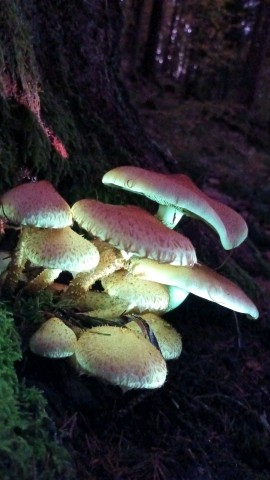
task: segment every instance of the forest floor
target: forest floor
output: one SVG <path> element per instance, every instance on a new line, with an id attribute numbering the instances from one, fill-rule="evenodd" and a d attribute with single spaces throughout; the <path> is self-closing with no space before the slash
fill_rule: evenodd
<path id="1" fill-rule="evenodd" d="M 78 377 L 67 362 L 42 359 L 28 353 L 19 370 L 20 377 L 43 391 L 48 403 L 48 412 L 71 455 L 79 480 L 270 480 L 270 474 L 270 262 L 270 138 L 265 126 L 260 127 L 246 116 L 246 112 L 234 106 L 189 101 L 181 104 L 175 94 L 140 88 L 134 95 L 142 120 L 150 135 L 171 157 L 174 170 L 187 174 L 209 194 L 238 210 L 245 218 L 249 226 L 249 238 L 232 253 L 222 251 L 217 238 L 207 227 L 187 218 L 183 221 L 183 230 L 195 245 L 200 260 L 239 284 L 259 307 L 260 317 L 256 322 L 191 294 L 178 310 L 166 316 L 182 334 L 183 352 L 179 360 L 168 362 L 168 377 L 164 387 L 151 391 L 131 391 L 124 393 L 118 388 L 106 385 L 93 378 Z"/>

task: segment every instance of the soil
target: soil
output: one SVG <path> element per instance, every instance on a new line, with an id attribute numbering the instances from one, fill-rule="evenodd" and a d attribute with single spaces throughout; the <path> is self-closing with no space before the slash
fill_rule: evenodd
<path id="1" fill-rule="evenodd" d="M 230 205 L 243 215 L 249 226 L 249 238 L 232 253 L 222 251 L 216 236 L 208 227 L 188 218 L 184 219 L 181 230 L 190 237 L 197 250 L 199 259 L 239 284 L 259 307 L 260 317 L 256 322 L 191 294 L 181 306 L 165 316 L 182 334 L 183 352 L 178 360 L 168 362 L 168 376 L 164 386 L 158 390 L 122 392 L 118 387 L 107 385 L 94 378 L 77 375 L 67 360 L 49 360 L 34 356 L 26 349 L 24 360 L 18 371 L 20 377 L 43 391 L 48 403 L 48 413 L 55 423 L 57 433 L 70 453 L 79 480 L 270 480 L 270 358 L 269 354 L 270 338 L 269 308 L 270 304 L 270 217 L 269 213 L 270 173 L 269 134 L 265 126 L 252 128 L 252 123 L 240 107 L 196 103 L 192 101 L 181 103 L 176 94 L 140 86 L 134 89 L 133 100 L 137 105 L 142 122 L 153 140 L 171 155 L 172 170 L 187 174 L 210 195 Z"/>

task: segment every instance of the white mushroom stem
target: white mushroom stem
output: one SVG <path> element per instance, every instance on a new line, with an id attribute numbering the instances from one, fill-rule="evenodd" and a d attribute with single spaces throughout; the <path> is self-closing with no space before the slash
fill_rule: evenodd
<path id="1" fill-rule="evenodd" d="M 206 299 L 214 302 L 238 312 L 246 314 L 252 318 L 257 319 L 259 315 L 257 308 L 254 303 L 250 300 L 240 287 L 216 272 L 205 266 L 197 264 L 192 267 L 182 267 L 164 264 L 159 263 L 149 259 L 139 259 L 133 257 L 130 261 L 129 266 L 129 270 L 133 275 L 138 276 L 142 279 L 150 280 L 179 287 L 189 292 Z"/>
<path id="2" fill-rule="evenodd" d="M 155 217 L 163 224 L 170 229 L 174 229 L 184 215 L 184 211 L 180 209 L 176 209 L 174 206 L 159 205 L 159 207 Z"/>

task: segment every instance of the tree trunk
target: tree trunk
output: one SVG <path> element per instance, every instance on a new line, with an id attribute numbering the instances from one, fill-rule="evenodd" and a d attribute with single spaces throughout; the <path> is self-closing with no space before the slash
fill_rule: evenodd
<path id="1" fill-rule="evenodd" d="M 81 191 L 89 191 L 109 168 L 122 164 L 142 165 L 147 168 L 165 170 L 170 168 L 165 155 L 148 137 L 129 98 L 128 93 L 119 79 L 120 64 L 119 41 L 122 25 L 120 2 L 103 0 L 34 0 L 27 2 L 20 0 L 1 0 L 1 21 L 0 82 L 2 96 L 1 113 L 3 129 L 1 134 L 2 160 L 6 173 L 2 176 L 3 188 L 13 183 L 20 166 L 40 178 L 52 179 L 56 183 L 63 182 L 70 195 L 80 187 Z"/>
<path id="2" fill-rule="evenodd" d="M 250 46 L 242 72 L 242 82 L 241 82 L 239 95 L 241 102 L 251 108 L 256 92 L 260 71 L 267 49 L 270 32 L 270 4 L 269 0 L 262 0 L 257 8 L 257 13 L 252 35 Z"/>
<path id="3" fill-rule="evenodd" d="M 146 77 L 155 78 L 156 64 L 156 58 L 159 41 L 159 37 L 162 23 L 163 11 L 163 0 L 153 0 L 152 9 L 149 27 L 148 36 L 145 47 L 144 54 L 141 65 L 141 71 Z"/>

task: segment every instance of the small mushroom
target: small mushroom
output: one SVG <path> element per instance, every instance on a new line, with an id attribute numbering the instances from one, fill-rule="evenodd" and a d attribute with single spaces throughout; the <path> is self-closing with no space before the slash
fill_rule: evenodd
<path id="1" fill-rule="evenodd" d="M 18 225 L 29 226 L 41 228 L 63 228 L 72 225 L 73 221 L 70 207 L 67 203 L 56 190 L 51 183 L 46 180 L 41 181 L 25 183 L 11 189 L 2 195 L 0 207 L 0 216 L 9 222 Z"/>
<path id="2" fill-rule="evenodd" d="M 185 300 L 189 293 L 179 287 L 169 286 L 152 281 L 144 280 L 135 276 L 125 270 L 120 270 L 102 279 L 101 283 L 104 289 L 111 297 L 125 300 L 128 305 L 126 312 L 142 313 L 145 312 L 160 312 L 165 313 L 177 307 Z"/>
<path id="3" fill-rule="evenodd" d="M 165 360 L 170 360 L 179 358 L 182 350 L 182 341 L 181 336 L 173 326 L 158 315 L 152 312 L 143 314 L 139 316 L 148 323 L 154 334 L 158 343 L 161 352 Z M 143 334 L 139 324 L 136 319 L 129 322 L 126 326 L 132 330 L 138 333 Z"/>
<path id="4" fill-rule="evenodd" d="M 184 214 L 199 218 L 208 224 L 218 233 L 221 243 L 225 249 L 230 249 L 236 247 L 243 242 L 247 236 L 248 230 L 245 220 L 235 211 L 231 208 L 209 197 L 194 184 L 190 178 L 185 175 L 179 174 L 166 174 L 154 172 L 137 167 L 129 166 L 121 166 L 111 170 L 104 175 L 102 181 L 105 185 L 117 187 L 136 193 L 141 194 L 152 200 L 156 201 L 160 205 L 156 217 L 169 228 L 174 228 L 180 220 Z"/>
<path id="5" fill-rule="evenodd" d="M 194 248 L 189 240 L 184 236 L 167 228 L 148 212 L 136 206 L 111 205 L 95 200 L 85 199 L 77 202 L 73 205 L 72 210 L 73 217 L 80 226 L 88 232 L 102 240 L 107 242 L 119 249 L 131 254 L 154 259 L 162 263 L 167 263 L 192 266 L 196 261 L 196 256 Z"/>
<path id="6" fill-rule="evenodd" d="M 124 389 L 138 389 L 142 388 L 149 389 L 159 388 L 164 384 L 167 373 L 166 363 L 160 352 L 147 340 L 142 336 L 126 328 L 108 326 L 92 327 L 82 334 L 78 340 L 75 355 L 79 368 L 83 372 L 95 376 L 112 384 L 117 385 Z"/>
<path id="7" fill-rule="evenodd" d="M 57 317 L 53 317 L 42 324 L 42 325 L 32 336 L 29 343 L 30 350 L 34 353 L 41 356 L 52 358 L 63 358 L 71 356 L 74 354 L 77 342 L 76 334 L 62 320 Z"/>
<path id="8" fill-rule="evenodd" d="M 126 260 L 120 251 L 106 242 L 96 239 L 91 242 L 98 249 L 99 255 L 99 262 L 96 268 L 88 272 L 80 272 L 72 279 L 65 293 L 65 297 L 80 302 L 80 298 L 83 305 L 86 294 L 95 282 L 121 268 L 125 268 L 126 264 Z"/>
<path id="9" fill-rule="evenodd" d="M 257 319 L 259 315 L 258 309 L 249 297 L 243 292 L 241 288 L 228 279 L 209 268 L 203 265 L 196 264 L 192 268 L 170 265 L 161 264 L 150 259 L 140 259 L 135 257 L 130 259 L 129 270 L 132 274 L 142 279 L 154 281 L 161 283 L 173 285 L 196 295 L 214 302 L 238 312 L 247 314 L 251 318 Z"/>
<path id="10" fill-rule="evenodd" d="M 69 227 L 61 229 L 26 229 L 23 234 L 21 239 L 22 243 L 20 250 L 20 267 L 23 267 L 28 259 L 34 266 L 42 266 L 45 270 L 27 285 L 27 290 L 32 291 L 36 291 L 45 288 L 57 278 L 62 271 L 76 272 L 87 271 L 95 268 L 99 261 L 99 253 L 95 246 L 89 241 L 78 234 Z"/>
<path id="11" fill-rule="evenodd" d="M 139 313 L 147 311 L 162 311 L 166 310 L 169 304 L 169 295 L 166 286 L 155 282 L 144 280 L 134 276 L 125 270 L 120 270 L 102 279 L 101 283 L 105 291 L 112 297 L 117 297 L 127 302 L 129 306 L 127 311 L 133 311 Z"/>
<path id="12" fill-rule="evenodd" d="M 107 292 L 101 292 L 94 290 L 90 290 L 76 298 L 72 298 L 72 305 L 84 312 L 90 316 L 103 319 L 115 319 L 126 313 L 130 311 L 130 307 L 129 303 L 124 299 L 109 296 Z"/>

